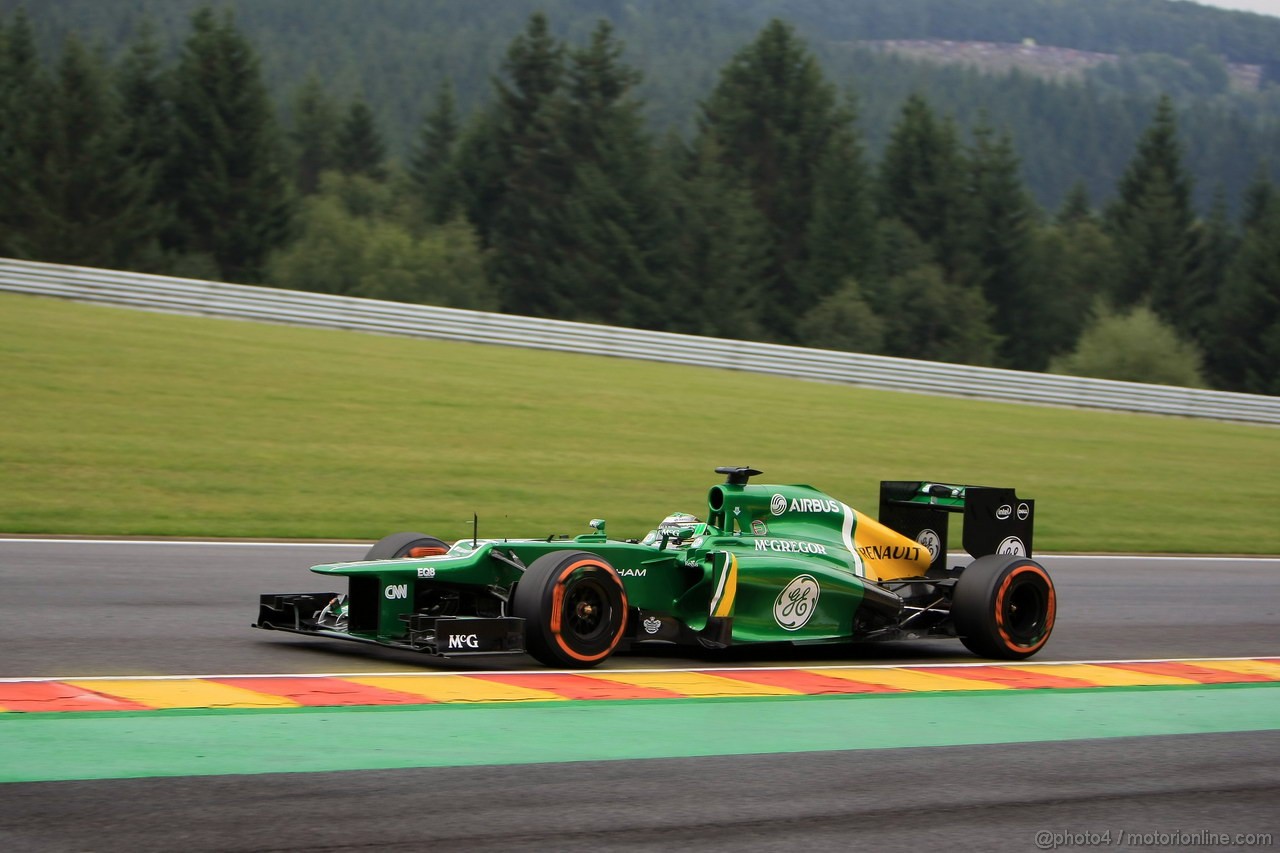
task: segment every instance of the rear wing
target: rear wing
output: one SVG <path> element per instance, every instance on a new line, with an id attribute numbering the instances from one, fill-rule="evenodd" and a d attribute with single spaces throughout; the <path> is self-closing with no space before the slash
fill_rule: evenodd
<path id="1" fill-rule="evenodd" d="M 1014 489 L 946 484 L 916 481 L 881 481 L 879 516 L 880 522 L 918 542 L 929 550 L 932 558 L 931 569 L 946 570 L 949 513 L 963 513 L 963 548 L 974 558 L 997 553 L 1032 557 L 1034 509 L 1034 500 L 1018 498 Z"/>

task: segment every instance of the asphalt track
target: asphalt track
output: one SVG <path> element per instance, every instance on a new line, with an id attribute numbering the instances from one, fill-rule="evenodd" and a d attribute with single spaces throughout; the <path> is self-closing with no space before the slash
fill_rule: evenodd
<path id="1" fill-rule="evenodd" d="M 1250 848 L 1249 832 L 1280 836 L 1280 725 L 1272 730 L 1028 743 L 466 767 L 0 784 L 0 850 L 109 850 L 630 849 L 744 850 L 947 847 L 1030 850 L 1045 846 L 1185 847 L 1226 835 L 1225 850 Z M 401 671 L 470 668 L 391 651 L 252 631 L 248 627 L 258 592 L 311 590 L 306 565 L 359 556 L 350 546 L 0 541 L 0 677 Z M 1280 655 L 1280 560 L 1089 559 L 1045 556 L 1060 593 L 1058 627 L 1038 661 Z M 956 643 L 930 642 L 834 649 L 782 650 L 708 658 L 677 653 L 617 658 L 607 665 L 626 668 L 972 661 Z M 534 670 L 531 661 L 486 658 L 485 669 Z M 1211 698 L 1229 704 L 1234 693 L 1220 689 Z M 314 750 L 341 749 L 341 744 L 316 742 Z"/>
<path id="2" fill-rule="evenodd" d="M 367 546 L 266 544 L 101 542 L 0 540 L 0 677 L 348 672 L 478 668 L 474 662 L 445 662 L 395 650 L 251 630 L 259 593 L 317 591 L 331 581 L 305 571 L 309 565 L 360 558 Z M 1061 614 L 1051 641 L 1035 660 L 1089 660 L 1280 655 L 1280 559 L 1087 558 L 1051 555 L 1040 558 L 1055 578 Z M 691 657 L 684 650 L 614 658 L 606 666 L 637 668 L 680 666 L 828 663 L 963 662 L 975 660 L 955 641 L 920 641 L 846 648 L 748 650 L 728 655 Z M 525 656 L 484 658 L 483 669 L 540 669 Z"/>

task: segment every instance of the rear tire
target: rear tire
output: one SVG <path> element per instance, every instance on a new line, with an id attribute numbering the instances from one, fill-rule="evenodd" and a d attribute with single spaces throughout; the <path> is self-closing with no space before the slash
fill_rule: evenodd
<path id="1" fill-rule="evenodd" d="M 557 551 L 539 557 L 526 569 L 516 588 L 512 601 L 514 615 L 525 619 L 526 650 L 538 661 L 548 666 L 570 668 L 587 668 L 601 663 L 616 649 L 623 635 L 626 620 L 627 600 L 623 582 L 612 566 L 600 557 L 584 551 Z"/>
<path id="2" fill-rule="evenodd" d="M 449 545 L 438 538 L 415 532 L 402 532 L 387 536 L 375 543 L 365 555 L 364 560 L 384 560 L 433 556 L 447 553 Z"/>
<path id="3" fill-rule="evenodd" d="M 1053 629 L 1056 613 L 1056 594 L 1052 581 L 1043 566 L 1025 557 L 995 554 L 981 557 L 964 570 L 956 585 L 952 603 L 952 616 L 957 633 L 965 646 L 978 656 L 1011 660 L 1025 659 L 1039 651 L 1047 641 Z"/>

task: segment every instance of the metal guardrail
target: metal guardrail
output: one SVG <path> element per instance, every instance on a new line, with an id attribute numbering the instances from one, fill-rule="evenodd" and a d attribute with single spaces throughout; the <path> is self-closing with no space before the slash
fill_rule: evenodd
<path id="1" fill-rule="evenodd" d="M 591 354 L 738 370 L 884 389 L 995 400 L 1152 413 L 1280 425 L 1280 397 L 1276 397 L 1045 374 L 660 332 L 323 294 L 4 259 L 0 258 L 0 290 L 162 311 Z"/>

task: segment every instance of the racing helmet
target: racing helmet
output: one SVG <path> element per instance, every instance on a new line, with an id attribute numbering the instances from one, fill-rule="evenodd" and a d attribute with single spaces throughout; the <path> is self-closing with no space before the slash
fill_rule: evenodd
<path id="1" fill-rule="evenodd" d="M 683 512 L 676 512 L 670 514 L 662 520 L 656 529 L 652 530 L 641 540 L 641 544 L 652 545 L 660 544 L 664 536 L 668 537 L 668 542 L 674 544 L 681 544 L 680 532 L 693 529 L 695 536 L 700 530 L 701 520 L 692 514 Z"/>

